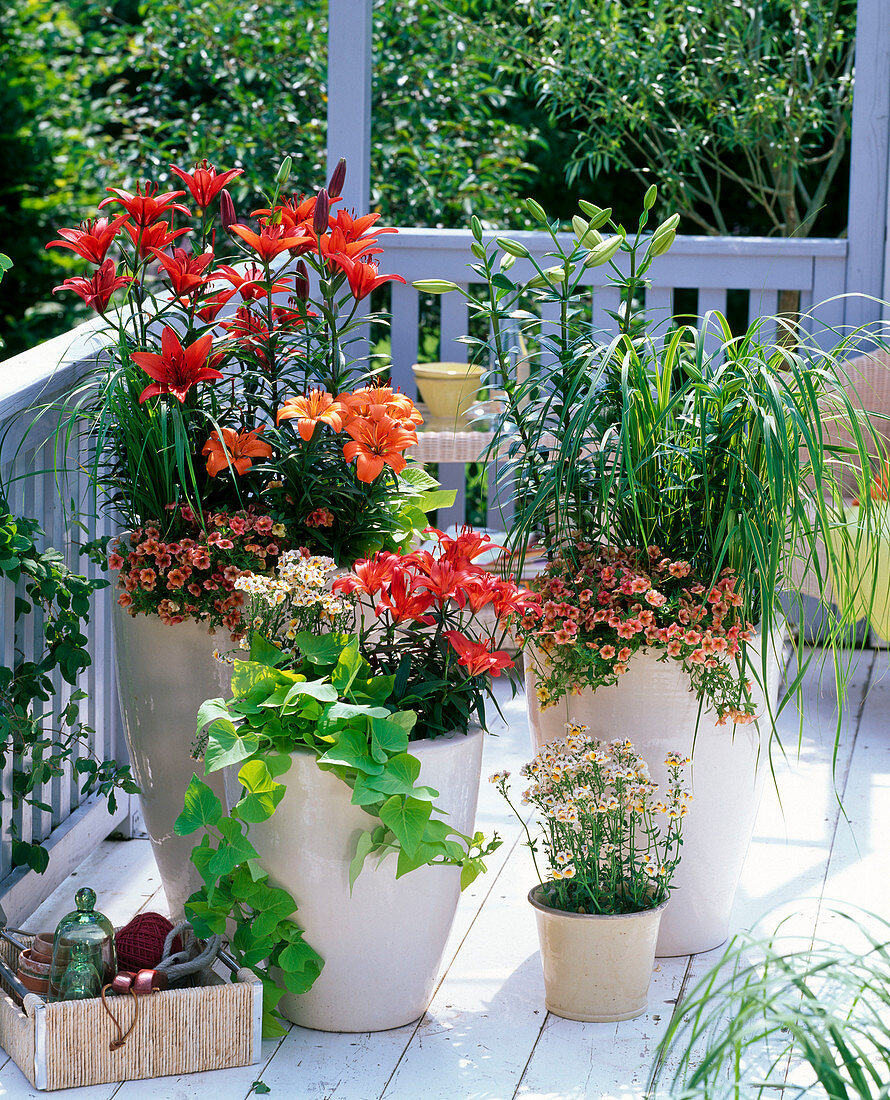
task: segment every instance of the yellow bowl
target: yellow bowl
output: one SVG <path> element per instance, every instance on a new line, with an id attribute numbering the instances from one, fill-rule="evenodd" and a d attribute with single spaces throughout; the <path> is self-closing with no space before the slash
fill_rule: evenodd
<path id="1" fill-rule="evenodd" d="M 465 426 L 465 416 L 476 398 L 483 370 L 481 366 L 455 362 L 416 363 L 412 367 L 420 395 L 430 414 L 427 426 L 436 421 L 444 426 Z"/>

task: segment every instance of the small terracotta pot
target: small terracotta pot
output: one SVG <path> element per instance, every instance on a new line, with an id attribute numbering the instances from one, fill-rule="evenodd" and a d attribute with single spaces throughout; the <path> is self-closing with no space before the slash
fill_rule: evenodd
<path id="1" fill-rule="evenodd" d="M 42 979 L 26 973 L 19 969 L 17 975 L 22 984 L 30 991 L 45 997 L 49 991 L 49 982 L 47 978 Z"/>
<path id="2" fill-rule="evenodd" d="M 667 900 L 656 908 L 628 914 L 610 915 L 573 913 L 553 908 L 545 904 L 543 887 L 539 884 L 529 892 L 528 898 L 536 912 L 545 985 L 545 1003 L 549 1011 L 563 1018 L 588 1022 L 609 1022 L 635 1018 L 646 1010 L 659 926 Z"/>
<path id="3" fill-rule="evenodd" d="M 33 957 L 33 948 L 22 951 L 19 956 L 18 965 L 20 971 L 36 978 L 45 980 L 49 980 L 51 968 L 51 962 L 45 962 L 38 958 Z"/>
<path id="4" fill-rule="evenodd" d="M 42 932 L 35 935 L 32 945 L 30 949 L 32 958 L 36 961 L 51 963 L 52 957 L 54 938 L 54 933 L 50 932 Z"/>

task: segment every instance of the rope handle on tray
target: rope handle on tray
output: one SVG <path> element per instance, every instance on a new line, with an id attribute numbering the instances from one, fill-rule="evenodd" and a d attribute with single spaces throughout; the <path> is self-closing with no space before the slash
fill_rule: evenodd
<path id="1" fill-rule="evenodd" d="M 123 1032 L 121 1025 L 111 1010 L 106 999 L 106 991 L 112 987 L 110 982 L 102 987 L 100 994 L 103 1006 L 117 1029 L 118 1037 L 112 1040 L 109 1045 L 111 1052 L 123 1046 L 135 1027 L 139 1017 L 139 998 L 131 985 L 129 991 L 135 1003 L 133 1020 L 126 1032 Z"/>

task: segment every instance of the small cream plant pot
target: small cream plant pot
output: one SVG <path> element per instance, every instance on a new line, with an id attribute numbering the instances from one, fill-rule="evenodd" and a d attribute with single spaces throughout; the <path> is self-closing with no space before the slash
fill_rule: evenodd
<path id="1" fill-rule="evenodd" d="M 381 862 L 368 858 L 350 893 L 349 870 L 359 835 L 380 823 L 351 801 L 351 790 L 331 772 L 319 770 L 314 753 L 300 750 L 291 754 L 291 767 L 280 777 L 287 790 L 271 819 L 250 826 L 250 837 L 272 882 L 290 891 L 299 908 L 294 918 L 305 931 L 305 940 L 324 958 L 324 968 L 311 989 L 303 995 L 285 994 L 277 1007 L 288 1019 L 302 1026 L 324 1031 L 367 1032 L 392 1029 L 416 1021 L 428 1007 L 460 895 L 460 868 L 427 865 L 396 879 L 397 856 L 389 854 Z M 433 803 L 447 814 L 443 819 L 464 834 L 473 834 L 479 787 L 483 734 L 478 728 L 469 733 L 409 743 L 408 752 L 421 761 L 419 782 L 440 792 Z M 227 774 L 227 792 L 230 802 L 237 792 Z"/>
<path id="2" fill-rule="evenodd" d="M 768 743 L 781 675 L 782 635 L 771 638 L 767 656 L 766 692 L 754 681 L 752 690 L 759 721 L 746 725 L 716 725 L 714 712 L 702 710 L 681 666 L 673 661 L 658 661 L 656 653 L 643 650 L 635 654 L 616 685 L 566 696 L 554 706 L 542 710 L 536 696 L 536 679 L 531 653 L 526 658 L 526 690 L 533 749 L 536 753 L 545 743 L 564 736 L 566 722 L 588 726 L 598 740 L 627 737 L 647 763 L 653 780 L 663 786 L 667 784 L 666 754 L 672 750 L 691 758 L 683 778 L 693 797 L 683 824 L 681 859 L 672 880 L 672 895 L 660 927 L 657 955 L 676 956 L 713 950 L 726 940 L 738 882 L 750 841 L 768 767 Z M 750 663 L 762 680 L 760 652 L 761 638 L 758 634 L 748 648 Z"/>
<path id="3" fill-rule="evenodd" d="M 468 427 L 465 417 L 476 397 L 483 371 L 481 366 L 454 362 L 433 362 L 435 363 L 414 364 L 412 368 L 420 395 L 429 412 L 428 426 L 454 429 Z"/>
<path id="4" fill-rule="evenodd" d="M 536 915 L 545 985 L 545 1001 L 548 1011 L 567 1019 L 588 1022 L 609 1022 L 631 1019 L 646 1011 L 659 927 L 667 901 L 655 908 L 629 914 L 609 915 L 572 913 L 550 907 L 544 901 L 543 886 L 537 885 L 527 895 Z"/>

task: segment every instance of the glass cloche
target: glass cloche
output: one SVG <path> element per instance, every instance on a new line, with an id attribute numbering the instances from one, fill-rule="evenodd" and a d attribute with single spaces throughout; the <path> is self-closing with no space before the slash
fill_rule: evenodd
<path id="1" fill-rule="evenodd" d="M 117 971 L 114 930 L 109 919 L 95 909 L 96 895 L 88 886 L 78 890 L 75 896 L 76 909 L 63 918 L 55 931 L 49 1000 L 54 1001 L 86 996 L 83 977 L 91 978 L 90 968 L 98 975 L 100 986 L 112 981 Z M 88 980 L 85 985 L 91 988 L 96 984 Z"/>

